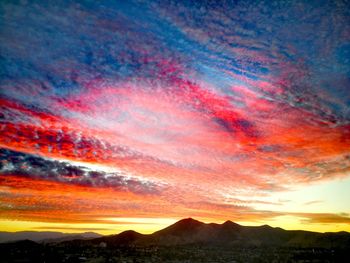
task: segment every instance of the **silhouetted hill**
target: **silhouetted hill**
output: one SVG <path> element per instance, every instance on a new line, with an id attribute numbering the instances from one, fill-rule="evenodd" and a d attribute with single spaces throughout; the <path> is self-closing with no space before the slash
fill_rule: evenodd
<path id="1" fill-rule="evenodd" d="M 103 246 L 114 247 L 137 246 L 167 246 L 192 245 L 230 247 L 283 247 L 306 248 L 316 247 L 321 248 L 350 248 L 350 233 L 346 232 L 330 233 L 319 233 L 307 231 L 293 230 L 289 231 L 281 228 L 274 228 L 267 225 L 259 226 L 242 226 L 231 221 L 227 221 L 222 224 L 211 223 L 207 224 L 191 218 L 187 218 L 179 221 L 161 230 L 148 235 L 144 235 L 131 230 L 115 235 L 95 237 L 100 235 L 95 233 L 67 234 L 56 232 L 19 232 L 15 233 L 1 232 L 0 239 L 8 241 L 23 240 L 25 239 L 43 243 L 58 243 L 68 247 L 81 246 Z"/>
<path id="2" fill-rule="evenodd" d="M 102 235 L 92 232 L 84 232 L 86 233 L 74 234 L 70 234 L 64 233 L 63 232 L 64 236 L 57 238 L 51 238 L 40 240 L 39 241 L 39 242 L 44 243 L 57 243 L 66 241 L 77 240 L 86 240 L 95 239 L 101 237 Z"/>
<path id="3" fill-rule="evenodd" d="M 187 245 L 194 244 L 210 246 L 241 247 L 273 247 L 295 247 L 306 248 L 315 247 L 330 248 L 334 247 L 341 248 L 350 248 L 350 233 L 345 232 L 331 233 L 320 233 L 305 231 L 288 231 L 281 228 L 274 228 L 267 225 L 259 226 L 243 226 L 230 221 L 220 224 L 211 223 L 207 224 L 190 218 L 186 218 L 168 227 L 149 235 L 143 235 L 134 231 L 126 231 L 118 235 L 106 236 L 88 241 L 89 243 L 96 244 L 103 242 L 110 246 L 128 246 L 132 245 L 141 246 L 164 246 Z"/>
<path id="4" fill-rule="evenodd" d="M 17 262 L 50 262 L 54 263 L 67 262 L 166 262 L 170 263 L 179 262 L 203 263 L 208 262 L 260 262 L 265 263 L 276 262 L 287 263 L 294 262 L 298 263 L 311 262 L 350 262 L 348 251 L 350 250 L 350 233 L 345 232 L 331 233 L 318 233 L 306 231 L 289 231 L 278 228 L 274 228 L 267 225 L 259 226 L 243 226 L 230 221 L 220 224 L 213 223 L 207 224 L 193 219 L 187 218 L 152 234 L 144 235 L 131 230 L 119 234 L 90 239 L 78 239 L 60 242 L 38 243 L 26 240 L 0 244 L 0 262 L 8 263 Z"/>
<path id="5" fill-rule="evenodd" d="M 27 240 L 23 240 L 11 242 L 1 244 L 2 247 L 9 247 L 15 244 L 17 248 L 35 248 L 40 246 L 41 245 L 36 242 L 29 240 L 25 239 Z"/>
<path id="6" fill-rule="evenodd" d="M 102 235 L 92 232 L 78 233 L 66 233 L 50 231 L 41 231 L 43 232 L 35 231 L 21 231 L 19 232 L 0 232 L 0 243 L 17 241 L 22 240 L 29 240 L 37 242 L 59 242 L 71 240 L 76 239 L 82 239 L 97 238 Z"/>
<path id="7" fill-rule="evenodd" d="M 132 244 L 138 240 L 145 236 L 146 235 L 144 235 L 132 230 L 128 230 L 116 235 L 105 236 L 91 240 L 92 245 L 93 244 L 97 244 L 106 243 L 106 245 L 111 246 L 127 246 Z"/>
<path id="8" fill-rule="evenodd" d="M 167 235 L 172 235 L 176 236 L 187 235 L 194 233 L 198 230 L 198 228 L 202 227 L 205 223 L 195 220 L 191 218 L 187 218 L 179 221 L 172 225 L 154 233 L 151 235 L 158 235 L 162 236 Z"/>

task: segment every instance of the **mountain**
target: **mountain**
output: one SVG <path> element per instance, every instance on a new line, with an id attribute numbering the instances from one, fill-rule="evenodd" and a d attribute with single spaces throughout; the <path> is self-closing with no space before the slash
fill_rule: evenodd
<path id="1" fill-rule="evenodd" d="M 138 243 L 148 243 L 156 245 L 158 244 L 169 245 L 179 245 L 196 243 L 201 244 L 213 244 L 223 242 L 225 242 L 229 239 L 233 238 L 240 230 L 240 226 L 232 222 L 228 221 L 223 224 L 218 224 L 212 223 L 208 224 L 195 220 L 191 218 L 187 218 L 179 221 L 176 223 L 166 228 L 156 232 L 143 239 L 138 241 Z"/>
<path id="2" fill-rule="evenodd" d="M 259 226 L 242 226 L 231 221 L 227 221 L 222 224 L 211 223 L 207 224 L 191 218 L 185 218 L 161 230 L 148 235 L 141 234 L 131 230 L 125 231 L 119 234 L 106 236 L 101 236 L 95 233 L 68 234 L 57 232 L 18 232 L 14 233 L 4 232 L 0 232 L 0 242 L 22 240 L 29 240 L 44 243 L 55 243 L 71 247 L 97 246 L 118 247 L 126 247 L 131 246 L 144 247 L 159 246 L 157 247 L 193 245 L 223 247 L 229 248 L 238 247 L 260 247 L 327 248 L 350 248 L 350 233 L 346 232 L 320 233 L 297 230 L 285 230 L 281 228 L 275 228 L 267 225 Z"/>
<path id="3" fill-rule="evenodd" d="M 318 233 L 306 231 L 288 231 L 281 228 L 275 228 L 267 225 L 259 226 L 243 226 L 230 221 L 221 224 L 211 223 L 207 224 L 191 218 L 186 218 L 161 230 L 148 235 L 144 235 L 131 230 L 123 232 L 119 234 L 89 239 L 77 238 L 73 235 L 67 237 L 68 241 L 59 233 L 61 237 L 50 241 L 49 244 L 43 242 L 43 237 L 47 237 L 48 233 L 41 233 L 40 243 L 28 240 L 23 240 L 15 242 L 1 243 L 0 248 L 1 262 L 7 263 L 16 262 L 50 262 L 54 263 L 65 262 L 162 262 L 166 263 L 179 262 L 203 263 L 220 262 L 260 262 L 264 263 L 275 262 L 350 262 L 348 251 L 350 251 L 350 233 L 345 232 L 329 233 Z"/>
<path id="4" fill-rule="evenodd" d="M 106 243 L 106 245 L 113 246 L 128 246 L 135 243 L 136 242 L 146 236 L 146 235 L 141 234 L 132 230 L 128 230 L 116 235 L 114 235 L 106 236 L 90 240 L 91 243 L 96 244 Z"/>
<path id="5" fill-rule="evenodd" d="M 88 239 L 101 237 L 101 235 L 93 232 L 78 233 L 66 233 L 50 231 L 41 232 L 33 231 L 21 231 L 19 232 L 0 232 L 0 243 L 8 242 L 12 242 L 22 240 L 28 240 L 38 242 L 45 242 L 45 243 L 66 241 L 76 239 Z"/>
<path id="6" fill-rule="evenodd" d="M 143 235 L 134 231 L 126 231 L 117 235 L 107 236 L 82 242 L 93 244 L 98 244 L 103 242 L 110 246 L 165 246 L 188 245 L 216 246 L 235 247 L 293 247 L 308 248 L 312 247 L 329 248 L 335 247 L 338 248 L 350 248 L 350 233 L 345 232 L 329 233 L 319 233 L 307 231 L 293 230 L 288 231 L 281 228 L 274 228 L 267 225 L 259 226 L 243 226 L 230 221 L 220 224 L 210 223 L 208 224 L 189 218 L 180 221 L 168 227 L 149 235 Z"/>

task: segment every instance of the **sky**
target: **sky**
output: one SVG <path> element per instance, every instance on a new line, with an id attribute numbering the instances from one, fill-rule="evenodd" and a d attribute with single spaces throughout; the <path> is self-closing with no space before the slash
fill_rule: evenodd
<path id="1" fill-rule="evenodd" d="M 245 225 L 267 224 L 276 227 L 317 231 L 350 231 L 350 5 L 347 1 L 117 1 L 31 1 L 0 1 L 0 231 L 18 231 L 22 230 L 76 232 L 92 231 L 104 234 L 111 234 L 130 229 L 149 234 L 187 216 L 206 222 L 222 222 L 229 220 Z"/>

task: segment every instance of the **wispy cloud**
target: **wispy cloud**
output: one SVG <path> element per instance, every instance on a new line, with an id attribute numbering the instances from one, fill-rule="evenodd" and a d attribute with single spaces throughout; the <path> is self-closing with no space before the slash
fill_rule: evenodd
<path id="1" fill-rule="evenodd" d="M 305 219 L 301 220 L 305 223 L 320 223 L 325 224 L 323 223 L 330 224 L 334 224 L 338 223 L 343 224 L 350 224 L 350 218 L 348 214 L 341 214 L 323 213 L 296 213 L 295 216 L 298 216 Z"/>
<path id="2" fill-rule="evenodd" d="M 305 202 L 304 205 L 310 205 L 323 203 L 323 201 L 321 200 L 313 200 L 311 201 Z"/>

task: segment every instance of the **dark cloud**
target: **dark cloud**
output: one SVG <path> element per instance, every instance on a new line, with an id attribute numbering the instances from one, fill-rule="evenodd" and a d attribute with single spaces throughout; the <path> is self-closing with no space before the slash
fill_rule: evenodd
<path id="1" fill-rule="evenodd" d="M 93 187 L 110 187 L 124 191 L 129 191 L 140 194 L 156 194 L 162 191 L 163 186 L 157 184 L 149 181 L 143 181 L 118 173 L 110 173 L 99 171 L 95 171 L 83 166 L 77 166 L 64 162 L 48 159 L 33 155 L 17 152 L 2 148 L 0 151 L 0 174 L 19 176 L 23 176 L 42 179 Z"/>

